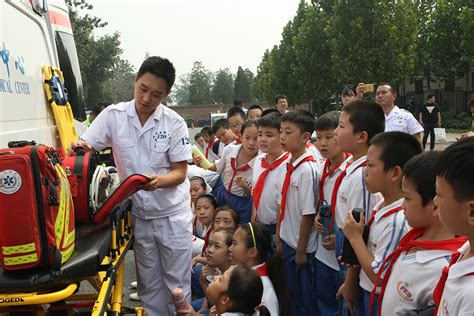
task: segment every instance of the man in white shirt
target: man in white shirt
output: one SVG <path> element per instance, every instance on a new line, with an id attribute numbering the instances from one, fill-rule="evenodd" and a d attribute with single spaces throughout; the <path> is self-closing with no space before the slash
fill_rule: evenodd
<path id="1" fill-rule="evenodd" d="M 191 246 L 192 234 L 189 183 L 186 177 L 187 167 L 187 160 L 192 159 L 186 122 L 175 112 L 161 104 L 171 91 L 175 78 L 175 69 L 169 60 L 158 57 L 150 57 L 144 61 L 139 70 L 135 81 L 134 100 L 109 106 L 98 116 L 80 140 L 72 143 L 69 152 L 73 153 L 74 148 L 81 146 L 88 150 L 100 150 L 111 145 L 114 156 L 121 180 L 134 173 L 145 174 L 150 180 L 141 190 L 132 196 L 132 223 L 135 239 L 134 248 L 138 282 L 138 290 L 142 305 L 150 316 L 176 314 L 171 294 L 172 289 L 179 287 L 183 289 L 190 302 Z"/>
<path id="2" fill-rule="evenodd" d="M 385 131 L 399 131 L 407 133 L 414 136 L 421 142 L 421 133 L 424 129 L 423 128 L 411 113 L 395 105 L 397 94 L 396 90 L 393 84 L 387 83 L 383 83 L 376 89 L 376 101 L 382 108 L 385 114 Z"/>

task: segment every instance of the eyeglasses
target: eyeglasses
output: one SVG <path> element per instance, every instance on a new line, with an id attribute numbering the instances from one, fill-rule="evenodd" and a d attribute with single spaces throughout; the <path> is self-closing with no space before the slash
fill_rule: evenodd
<path id="1" fill-rule="evenodd" d="M 234 123 L 236 124 L 229 124 L 229 127 L 233 129 L 236 128 L 241 127 L 243 124 L 243 122 L 239 121 L 239 122 Z"/>

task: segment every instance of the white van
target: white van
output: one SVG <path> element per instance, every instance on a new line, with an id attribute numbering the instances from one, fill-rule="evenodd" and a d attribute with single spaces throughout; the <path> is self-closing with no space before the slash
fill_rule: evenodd
<path id="1" fill-rule="evenodd" d="M 78 132 L 83 129 L 85 117 L 85 105 L 78 59 L 67 6 L 63 0 L 1 0 L 0 5 L 0 137 L 0 148 L 6 148 L 8 142 L 14 140 L 33 140 L 59 149 L 60 144 L 51 107 L 46 97 L 43 87 L 44 78 L 42 72 L 42 66 L 47 65 L 58 67 L 63 71 L 69 100 L 72 107 L 76 125 Z"/>

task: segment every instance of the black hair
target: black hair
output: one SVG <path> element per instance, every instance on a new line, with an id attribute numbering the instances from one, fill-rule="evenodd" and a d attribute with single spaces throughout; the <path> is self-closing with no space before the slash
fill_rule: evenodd
<path id="1" fill-rule="evenodd" d="M 467 200 L 474 199 L 474 137 L 467 137 L 456 142 L 445 149 L 442 153 L 436 165 L 436 176 L 440 177 L 450 184 L 454 193 L 454 197 L 459 200 Z"/>
<path id="2" fill-rule="evenodd" d="M 201 187 L 205 190 L 206 190 L 207 186 L 206 187 L 206 182 L 202 177 L 196 176 L 194 176 L 190 178 L 189 181 L 195 181 L 195 180 L 200 182 Z"/>
<path id="3" fill-rule="evenodd" d="M 244 122 L 246 119 L 246 115 L 244 111 L 241 108 L 237 107 L 233 107 L 229 109 L 227 113 L 227 119 L 234 116 L 239 115 L 242 119 Z"/>
<path id="4" fill-rule="evenodd" d="M 276 128 L 279 132 L 281 126 L 281 122 L 280 120 L 282 116 L 282 115 L 278 110 L 275 112 L 273 112 L 259 118 L 257 122 L 257 126 L 260 127 Z"/>
<path id="5" fill-rule="evenodd" d="M 261 117 L 265 116 L 269 114 L 278 112 L 281 113 L 277 110 L 279 109 L 273 108 L 269 108 L 264 110 L 263 109 L 262 115 Z"/>
<path id="6" fill-rule="evenodd" d="M 397 89 L 396 85 L 395 85 L 391 83 L 385 82 L 378 84 L 378 87 L 385 85 L 389 86 L 390 90 L 393 94 L 397 94 Z"/>
<path id="7" fill-rule="evenodd" d="M 99 102 L 92 108 L 91 113 L 92 114 L 96 116 L 100 114 L 104 109 L 110 105 L 111 105 L 111 102 Z"/>
<path id="8" fill-rule="evenodd" d="M 288 98 L 284 95 L 278 95 L 275 100 L 276 105 L 280 99 L 284 99 L 288 101 Z"/>
<path id="9" fill-rule="evenodd" d="M 387 171 L 396 166 L 403 168 L 407 161 L 416 155 L 420 154 L 422 151 L 421 143 L 413 136 L 403 132 L 395 131 L 391 131 L 378 134 L 371 139 L 370 144 L 372 146 L 376 146 L 381 149 L 380 159 L 384 164 L 384 170 Z"/>
<path id="10" fill-rule="evenodd" d="M 202 133 L 198 133 L 194 136 L 194 140 L 196 140 L 196 142 L 199 137 L 203 137 Z"/>
<path id="11" fill-rule="evenodd" d="M 211 194 L 208 193 L 204 193 L 200 195 L 196 198 L 196 205 L 198 201 L 198 200 L 202 199 L 206 199 L 210 201 L 216 211 L 218 204 L 215 197 Z"/>
<path id="12" fill-rule="evenodd" d="M 281 256 L 274 251 L 272 236 L 264 224 L 258 222 L 244 223 L 239 227 L 246 232 L 245 244 L 247 248 L 254 248 L 253 239 L 254 235 L 255 239 L 256 247 L 259 253 L 260 263 L 266 263 L 268 274 L 276 293 L 279 305 L 280 315 L 289 315 L 290 313 L 289 294 L 285 285 L 285 282 L 283 270 L 283 261 Z M 252 235 L 252 229 L 253 231 L 253 236 Z"/>
<path id="13" fill-rule="evenodd" d="M 251 127 L 253 126 L 257 128 L 257 121 L 255 120 L 249 120 L 245 122 L 242 126 L 241 131 L 241 135 L 243 135 L 246 128 Z"/>
<path id="14" fill-rule="evenodd" d="M 331 111 L 324 114 L 317 119 L 315 125 L 315 130 L 318 131 L 327 131 L 336 129 L 339 123 L 340 111 Z"/>
<path id="15" fill-rule="evenodd" d="M 353 128 L 353 132 L 361 132 L 365 131 L 368 135 L 367 145 L 374 136 L 380 133 L 384 132 L 385 126 L 385 115 L 381 107 L 376 103 L 372 101 L 358 100 L 352 101 L 343 108 L 342 111 L 347 113 L 350 117 L 349 116 L 349 121 Z"/>
<path id="16" fill-rule="evenodd" d="M 263 112 L 263 110 L 261 106 L 257 104 L 255 104 L 251 106 L 248 108 L 248 111 L 252 110 L 257 109 Z"/>
<path id="17" fill-rule="evenodd" d="M 405 165 L 403 169 L 404 177 L 413 183 L 416 188 L 416 191 L 420 194 L 422 201 L 422 206 L 426 206 L 429 202 L 433 200 L 436 194 L 435 181 L 436 183 L 435 165 L 441 154 L 441 151 L 431 151 L 422 153 L 411 158 Z"/>
<path id="18" fill-rule="evenodd" d="M 432 99 L 430 98 L 435 97 L 435 94 L 428 94 L 427 96 L 427 100 Z"/>
<path id="19" fill-rule="evenodd" d="M 281 122 L 288 122 L 296 125 L 301 132 L 302 133 L 309 132 L 307 133 L 312 134 L 314 132 L 315 122 L 314 116 L 309 112 L 302 110 L 298 110 L 290 112 L 284 114 L 281 118 Z"/>
<path id="20" fill-rule="evenodd" d="M 229 312 L 236 312 L 248 315 L 253 315 L 257 309 L 259 311 L 261 316 L 271 315 L 265 306 L 261 306 L 263 291 L 263 283 L 258 273 L 254 270 L 239 265 L 234 267 L 231 273 L 227 294 L 232 304 L 232 306 Z"/>
<path id="21" fill-rule="evenodd" d="M 226 130 L 230 129 L 227 119 L 223 118 L 219 119 L 214 123 L 214 124 L 212 128 L 214 134 L 221 128 L 226 129 Z"/>
<path id="22" fill-rule="evenodd" d="M 357 95 L 356 91 L 356 87 L 353 85 L 345 85 L 342 90 L 341 95 L 342 96 L 355 96 Z"/>
<path id="23" fill-rule="evenodd" d="M 222 232 L 226 234 L 225 239 L 225 240 L 227 247 L 231 247 L 231 246 L 233 242 L 233 237 L 235 233 L 235 228 L 228 227 L 226 228 L 219 228 L 213 231 L 213 233 L 215 233 Z"/>
<path id="24" fill-rule="evenodd" d="M 240 222 L 240 214 L 236 211 L 229 205 L 222 205 L 218 207 L 217 207 L 215 212 L 214 215 L 213 222 L 217 213 L 221 212 L 222 211 L 227 211 L 231 213 L 232 215 L 232 217 L 236 224 L 238 226 Z"/>
<path id="25" fill-rule="evenodd" d="M 155 56 L 151 56 L 146 59 L 141 65 L 139 69 L 137 74 L 136 79 L 138 79 L 146 73 L 150 73 L 166 81 L 167 87 L 167 92 L 170 92 L 173 85 L 175 81 L 176 76 L 176 72 L 174 67 L 172 63 L 168 59 Z"/>
<path id="26" fill-rule="evenodd" d="M 243 101 L 240 99 L 235 99 L 233 102 L 234 107 L 241 106 L 243 105 Z"/>
<path id="27" fill-rule="evenodd" d="M 210 127 L 212 126 L 203 126 L 201 130 L 201 134 L 208 134 L 209 136 L 213 136 L 214 133 L 212 128 Z"/>

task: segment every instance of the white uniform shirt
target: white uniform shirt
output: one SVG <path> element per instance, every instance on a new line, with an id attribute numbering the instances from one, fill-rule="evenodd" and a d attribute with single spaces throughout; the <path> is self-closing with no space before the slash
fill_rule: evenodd
<path id="1" fill-rule="evenodd" d="M 218 151 L 217 155 L 212 149 L 213 145 L 212 147 L 207 150 L 208 144 L 206 144 L 206 148 L 204 148 L 204 152 L 205 154 L 206 150 L 208 151 L 208 158 L 207 158 L 210 162 L 214 162 L 219 159 L 222 155 L 223 151 L 226 145 L 219 141 Z M 215 136 L 214 135 L 214 140 L 215 142 L 218 141 L 217 137 Z"/>
<path id="2" fill-rule="evenodd" d="M 340 269 L 336 255 L 335 250 L 328 250 L 322 246 L 323 236 L 322 234 L 318 234 L 318 244 L 317 251 L 315 257 L 320 261 L 338 272 Z M 347 160 L 342 163 L 337 170 L 336 170 L 330 175 L 325 179 L 323 188 L 324 198 L 326 202 L 322 203 L 330 205 L 333 190 L 335 182 L 337 178 L 340 174 L 347 166 Z"/>
<path id="3" fill-rule="evenodd" d="M 273 170 L 269 172 L 265 179 L 257 212 L 257 220 L 262 223 L 268 225 L 276 223 L 276 208 L 278 203 L 279 191 L 281 184 L 279 183 L 280 177 L 280 173 L 286 173 L 286 161 L 283 161 L 280 165 Z M 264 153 L 256 157 L 253 169 L 253 176 L 252 185 L 254 189 L 258 179 L 265 169 L 262 166 L 262 160 L 266 158 L 267 154 Z M 276 159 L 278 159 L 285 155 L 284 153 Z"/>
<path id="4" fill-rule="evenodd" d="M 358 167 L 368 159 L 364 156 L 353 162 L 353 157 L 349 157 L 346 161 L 349 165 L 347 168 L 346 174 L 341 183 L 337 196 L 336 209 L 335 211 L 336 215 L 335 222 L 337 227 L 341 228 L 347 217 L 348 213 L 352 211 L 355 208 L 363 208 L 369 216 L 374 207 L 383 197 L 378 193 L 374 194 L 368 193 L 365 183 L 365 178 L 363 174 L 364 167 Z M 366 214 L 366 221 L 368 221 L 368 217 Z"/>
<path id="5" fill-rule="evenodd" d="M 449 263 L 452 251 L 440 250 L 420 250 L 413 253 L 402 252 L 393 266 L 385 291 L 382 304 L 382 315 L 407 315 L 409 311 L 426 307 L 435 303 L 432 296 L 434 288 L 440 278 L 443 267 Z"/>
<path id="6" fill-rule="evenodd" d="M 325 159 L 321 154 L 317 148 L 313 143 L 308 142 L 306 147 L 308 152 L 311 153 L 316 161 L 317 170 L 321 175 Z"/>
<path id="7" fill-rule="evenodd" d="M 367 245 L 369 252 L 374 258 L 371 265 L 375 274 L 377 274 L 381 265 L 388 255 L 389 255 L 397 248 L 401 238 L 410 230 L 403 211 L 399 211 L 393 214 L 383 217 L 386 213 L 395 208 L 401 206 L 403 202 L 403 197 L 389 205 L 382 208 L 383 200 L 382 200 L 375 206 L 374 210 L 377 212 L 374 220 L 370 228 Z M 366 291 L 371 292 L 374 287 L 374 285 L 362 268 L 360 271 L 360 286 Z M 380 288 L 378 288 L 377 293 L 380 293 Z M 384 275 L 382 274 L 382 280 Z"/>
<path id="8" fill-rule="evenodd" d="M 96 119 L 82 137 L 86 142 L 90 143 L 95 150 L 100 150 L 111 145 L 120 178 L 123 179 L 135 173 L 165 175 L 171 171 L 171 163 L 185 161 L 192 159 L 188 130 L 184 119 L 172 110 L 161 104 L 157 108 L 144 125 L 142 126 L 136 113 L 134 100 L 107 107 Z M 182 184 L 168 188 L 159 188 L 153 191 L 139 191 L 132 196 L 132 201 L 134 206 L 132 211 L 134 215 L 142 219 L 161 218 L 177 214 L 184 211 L 190 211 L 189 181 L 186 179 Z"/>
<path id="9" fill-rule="evenodd" d="M 398 131 L 407 133 L 411 135 L 417 134 L 423 131 L 423 128 L 415 118 L 412 113 L 406 110 L 401 109 L 396 105 L 389 114 L 385 116 L 385 131 Z"/>
<path id="10" fill-rule="evenodd" d="M 451 266 L 445 285 L 438 310 L 438 315 L 446 316 L 450 315 L 463 316 L 474 315 L 474 256 L 465 260 L 459 261 Z M 461 254 L 465 254 L 469 249 L 469 242 L 467 242 L 458 250 Z"/>
<path id="11" fill-rule="evenodd" d="M 262 305 L 264 305 L 269 311 L 271 316 L 278 316 L 279 314 L 279 305 L 275 290 L 273 285 L 268 275 L 260 275 L 263 284 Z M 256 270 L 260 267 L 266 264 L 264 263 L 253 267 L 252 269 Z"/>
<path id="12" fill-rule="evenodd" d="M 242 145 L 229 145 L 225 147 L 223 154 L 221 158 L 215 162 L 217 171 L 221 176 L 225 187 L 228 188 L 233 176 L 233 170 L 231 166 L 231 159 L 235 158 L 237 165 L 237 158 L 238 154 L 242 147 Z M 241 196 L 242 197 L 246 195 L 243 189 L 235 183 L 235 177 L 242 176 L 247 182 L 250 186 L 252 184 L 253 166 L 255 161 L 255 157 L 247 163 L 250 167 L 248 170 L 238 172 L 234 178 L 234 183 L 232 184 L 231 193 L 237 196 Z M 239 168 L 243 166 L 236 165 L 236 168 Z"/>
<path id="13" fill-rule="evenodd" d="M 286 242 L 291 248 L 296 249 L 299 238 L 300 226 L 303 215 L 316 214 L 316 209 L 318 202 L 318 191 L 319 175 L 317 169 L 316 162 L 307 161 L 303 163 L 296 169 L 292 172 L 289 186 L 286 198 L 286 206 L 285 215 L 280 227 L 280 238 Z M 307 245 L 306 253 L 316 252 L 317 247 L 316 231 L 312 225 Z M 278 204 L 281 204 L 281 195 L 284 179 L 286 174 L 286 170 L 280 174 L 280 186 L 278 190 L 279 194 Z M 311 156 L 310 152 L 307 152 L 293 162 L 293 166 L 306 157 Z M 291 164 L 291 156 L 287 162 Z"/>

